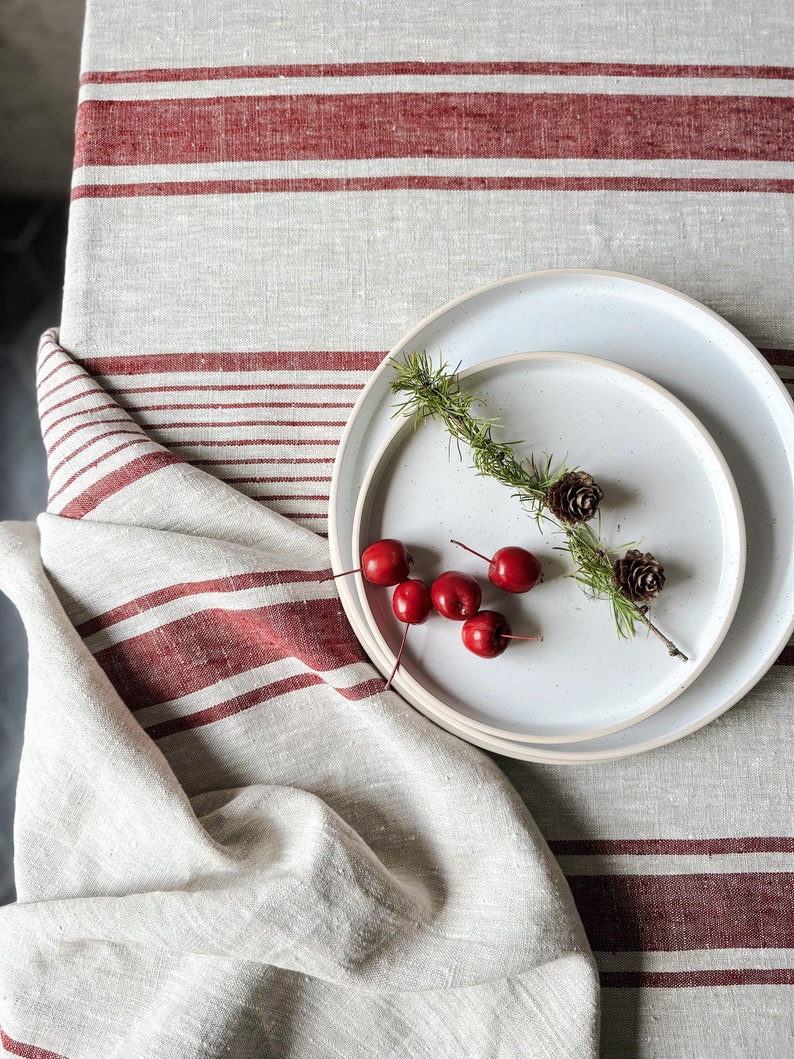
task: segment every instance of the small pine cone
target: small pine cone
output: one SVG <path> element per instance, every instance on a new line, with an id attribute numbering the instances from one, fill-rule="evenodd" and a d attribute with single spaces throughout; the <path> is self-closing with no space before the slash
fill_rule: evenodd
<path id="1" fill-rule="evenodd" d="M 595 516 L 600 502 L 603 498 L 603 493 L 590 474 L 582 471 L 575 471 L 566 474 L 551 486 L 546 495 L 546 503 L 550 510 L 561 522 L 569 524 L 582 523 L 590 520 Z"/>
<path id="2" fill-rule="evenodd" d="M 637 549 L 632 549 L 621 559 L 616 560 L 613 564 L 614 578 L 623 595 L 633 602 L 637 603 L 654 599 L 664 587 L 665 580 L 663 567 L 650 552 L 642 553 Z"/>

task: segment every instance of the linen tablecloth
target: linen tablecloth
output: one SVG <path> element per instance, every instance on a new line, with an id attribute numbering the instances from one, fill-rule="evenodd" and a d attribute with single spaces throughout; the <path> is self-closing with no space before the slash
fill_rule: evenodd
<path id="1" fill-rule="evenodd" d="M 595 988 L 572 897 L 600 972 L 602 1054 L 611 1057 L 794 1055 L 794 832 L 791 819 L 791 647 L 741 703 L 699 733 L 635 758 L 572 768 L 489 758 L 437 729 L 390 694 L 356 647 L 324 571 L 329 480 L 337 444 L 356 395 L 394 342 L 427 313 L 482 283 L 544 267 L 609 268 L 666 283 L 705 303 L 738 327 L 786 378 L 794 362 L 792 286 L 792 29 L 785 5 L 683 2 L 385 4 L 142 3 L 96 0 L 87 17 L 62 329 L 43 341 L 39 366 L 42 426 L 50 463 L 50 504 L 36 527 L 8 527 L 4 588 L 17 599 L 30 630 L 32 686 L 17 828 L 19 904 L 1 918 L 7 950 L 0 1014 L 5 1051 L 23 1055 L 589 1055 L 595 1047 Z"/>

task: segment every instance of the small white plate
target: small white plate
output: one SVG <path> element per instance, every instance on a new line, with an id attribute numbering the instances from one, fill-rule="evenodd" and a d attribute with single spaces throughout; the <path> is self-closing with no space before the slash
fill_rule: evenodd
<path id="1" fill-rule="evenodd" d="M 445 569 L 462 569 L 476 576 L 483 588 L 483 607 L 506 614 L 515 634 L 544 635 L 542 643 L 514 641 L 498 659 L 484 660 L 468 652 L 460 642 L 461 626 L 434 613 L 426 624 L 411 629 L 393 686 L 418 709 L 428 706 L 482 733 L 532 743 L 561 743 L 599 737 L 629 726 L 667 705 L 698 677 L 716 651 L 736 610 L 744 569 L 744 527 L 736 489 L 725 461 L 703 428 L 681 403 L 642 375 L 595 358 L 563 353 L 528 353 L 494 360 L 460 374 L 462 388 L 481 400 L 479 415 L 499 419 L 496 438 L 527 440 L 514 448 L 517 456 L 582 456 L 581 468 L 592 472 L 606 494 L 601 506 L 601 533 L 608 547 L 638 544 L 664 562 L 667 585 L 652 607 L 652 619 L 689 657 L 688 663 L 670 657 L 663 643 L 643 630 L 634 641 L 618 640 L 609 602 L 589 600 L 567 574 L 573 570 L 561 533 L 548 526 L 543 533 L 505 485 L 477 475 L 465 450 L 460 455 L 442 425 L 427 422 L 417 430 L 403 418 L 383 442 L 364 481 L 353 525 L 353 546 L 358 554 L 380 537 L 400 537 L 415 557 L 412 575 L 430 582 Z M 487 564 L 450 543 L 453 537 L 490 556 L 500 546 L 514 543 L 534 551 L 543 562 L 545 582 L 523 596 L 502 592 L 487 581 Z M 392 590 L 375 587 L 358 576 L 359 602 L 369 622 L 365 647 L 386 676 L 392 671 L 404 629 L 391 610 Z"/>
<path id="2" fill-rule="evenodd" d="M 416 325 L 392 350 L 391 357 L 413 348 L 424 348 L 465 369 L 483 361 L 528 349 L 581 351 L 636 370 L 664 386 L 694 412 L 717 443 L 732 472 L 746 516 L 747 566 L 739 608 L 719 651 L 698 679 L 664 709 L 625 729 L 602 738 L 570 744 L 536 746 L 477 732 L 462 719 L 454 725 L 426 710 L 439 725 L 492 752 L 524 760 L 568 764 L 613 760 L 662 746 L 698 730 L 736 703 L 766 673 L 794 631 L 794 409 L 787 391 L 763 357 L 733 326 L 701 303 L 663 285 L 635 276 L 588 269 L 559 269 L 514 276 L 463 295 Z M 360 395 L 343 434 L 334 468 L 329 511 L 329 544 L 335 573 L 359 565 L 352 541 L 353 519 L 363 480 L 377 449 L 393 426 L 394 399 L 390 391 L 391 369 L 386 358 Z M 359 637 L 369 628 L 352 578 L 337 581 L 345 612 Z"/>

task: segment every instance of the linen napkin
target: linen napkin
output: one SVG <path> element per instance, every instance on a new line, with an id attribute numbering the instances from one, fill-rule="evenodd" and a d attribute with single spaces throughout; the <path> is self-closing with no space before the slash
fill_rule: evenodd
<path id="1" fill-rule="evenodd" d="M 29 699 L 16 819 L 18 903 L 0 910 L 0 1040 L 9 1054 L 55 1059 L 262 1057 L 586 1057 L 597 1053 L 597 974 L 565 880 L 517 794 L 487 756 L 434 726 L 400 699 L 369 664 L 346 621 L 330 574 L 327 543 L 319 537 L 185 462 L 151 439 L 50 335 L 41 344 L 49 392 L 61 386 L 55 433 L 49 471 L 79 450 L 79 468 L 36 524 L 4 524 L 0 586 L 15 602 L 26 624 L 30 655 Z"/>

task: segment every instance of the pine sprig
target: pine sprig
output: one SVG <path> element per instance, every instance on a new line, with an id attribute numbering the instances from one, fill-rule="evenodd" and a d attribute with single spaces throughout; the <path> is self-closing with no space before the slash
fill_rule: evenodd
<path id="1" fill-rule="evenodd" d="M 493 438 L 493 429 L 499 421 L 474 415 L 475 398 L 460 388 L 456 371 L 448 372 L 445 362 L 435 368 L 425 350 L 416 350 L 406 354 L 402 361 L 392 361 L 396 374 L 391 384 L 392 393 L 403 397 L 394 414 L 412 417 L 415 428 L 428 419 L 439 419 L 460 448 L 462 444 L 469 448 L 475 471 L 480 475 L 493 478 L 513 490 L 513 495 L 538 521 L 549 519 L 565 537 L 562 549 L 569 553 L 575 568 L 571 575 L 589 598 L 610 601 L 618 637 L 630 638 L 636 635 L 638 626 L 644 626 L 664 642 L 670 654 L 687 662 L 687 658 L 648 618 L 647 607 L 638 605 L 623 594 L 615 579 L 612 561 L 617 552 L 609 550 L 601 540 L 600 527 L 597 533 L 586 523 L 566 524 L 556 519 L 548 509 L 546 500 L 549 489 L 571 471 L 563 465 L 555 467 L 551 455 L 539 467 L 533 456 L 526 460 L 517 458 L 513 447 L 520 442 L 502 442 Z"/>

